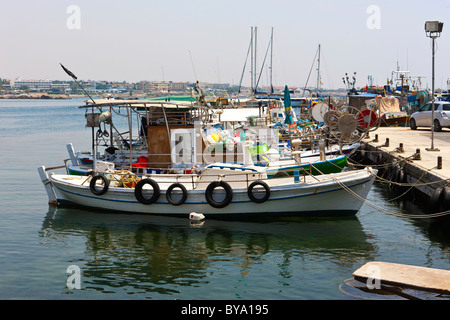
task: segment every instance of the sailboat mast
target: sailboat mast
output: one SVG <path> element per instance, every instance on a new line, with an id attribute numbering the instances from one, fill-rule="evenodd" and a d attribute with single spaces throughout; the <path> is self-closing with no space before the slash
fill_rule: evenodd
<path id="1" fill-rule="evenodd" d="M 251 28 L 251 69 L 250 73 L 251 77 L 251 91 L 253 95 L 254 87 L 254 37 L 253 39 L 254 31 L 252 26 Z"/>
<path id="2" fill-rule="evenodd" d="M 255 44 L 254 61 L 254 82 L 255 86 L 254 91 L 256 94 L 257 90 L 257 76 L 256 72 L 257 60 L 257 27 L 254 27 L 255 37 Z"/>
<path id="3" fill-rule="evenodd" d="M 270 70 L 270 93 L 273 93 L 272 78 L 272 70 L 273 54 L 273 28 L 272 26 L 271 33 L 271 53 Z"/>
<path id="4" fill-rule="evenodd" d="M 321 83 L 320 74 L 320 52 L 321 46 L 319 43 L 318 50 L 318 65 L 317 72 L 318 70 L 317 81 L 317 96 L 319 95 L 320 87 L 320 81 Z"/>

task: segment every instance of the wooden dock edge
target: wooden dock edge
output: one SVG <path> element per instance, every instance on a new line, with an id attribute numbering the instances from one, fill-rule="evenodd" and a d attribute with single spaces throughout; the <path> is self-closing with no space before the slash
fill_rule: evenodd
<path id="1" fill-rule="evenodd" d="M 380 284 L 398 286 L 412 289 L 432 292 L 442 294 L 450 294 L 450 270 L 437 269 L 386 262 L 368 262 L 353 273 L 354 279 L 366 283 L 369 281 L 374 281 L 379 280 Z"/>

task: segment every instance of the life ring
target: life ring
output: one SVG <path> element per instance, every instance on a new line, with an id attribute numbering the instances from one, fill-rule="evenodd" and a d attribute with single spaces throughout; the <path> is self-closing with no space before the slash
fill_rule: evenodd
<path id="1" fill-rule="evenodd" d="M 213 207 L 218 208 L 222 208 L 226 206 L 232 201 L 233 193 L 231 186 L 226 182 L 224 181 L 214 181 L 210 183 L 206 189 L 205 194 L 206 201 Z M 222 187 L 225 190 L 226 194 L 224 199 L 220 202 L 215 201 L 212 196 L 213 190 L 218 187 Z"/>
<path id="2" fill-rule="evenodd" d="M 107 192 L 107 191 L 109 187 L 109 181 L 105 176 L 101 175 L 96 175 L 94 176 L 93 176 L 90 182 L 90 189 L 93 194 L 98 195 L 102 195 Z M 96 187 L 96 181 L 100 179 L 102 180 L 104 185 L 102 189 L 101 190 L 97 190 Z"/>
<path id="3" fill-rule="evenodd" d="M 270 188 L 265 182 L 258 180 L 253 182 L 249 185 L 247 192 L 248 196 L 253 202 L 258 203 L 262 203 L 266 201 L 270 196 Z M 255 197 L 253 193 L 253 188 L 259 185 L 261 186 L 265 189 L 265 193 L 264 197 L 260 198 Z"/>
<path id="4" fill-rule="evenodd" d="M 170 185 L 166 192 L 166 198 L 169 203 L 176 206 L 183 204 L 186 200 L 188 195 L 187 191 L 184 185 L 180 183 L 175 183 L 171 185 Z M 174 201 L 171 194 L 174 188 L 178 188 L 181 189 L 183 196 L 182 194 L 182 198 L 178 201 Z"/>
<path id="5" fill-rule="evenodd" d="M 148 205 L 153 203 L 157 201 L 160 195 L 160 190 L 159 186 L 153 179 L 147 178 L 139 181 L 136 185 L 134 193 L 136 198 L 140 203 Z M 152 197 L 148 198 L 144 197 L 142 191 L 145 184 L 149 184 L 151 185 L 153 189 L 153 193 Z"/>

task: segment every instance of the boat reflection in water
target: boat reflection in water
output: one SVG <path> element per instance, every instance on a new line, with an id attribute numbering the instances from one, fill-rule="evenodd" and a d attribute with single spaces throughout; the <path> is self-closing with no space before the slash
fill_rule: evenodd
<path id="1" fill-rule="evenodd" d="M 272 295 L 274 291 L 271 282 L 293 285 L 298 273 L 307 274 L 312 266 L 318 266 L 323 263 L 346 269 L 370 260 L 374 249 L 367 238 L 357 217 L 323 218 L 305 218 L 267 219 L 244 221 L 207 219 L 201 224 L 194 224 L 188 219 L 176 217 L 102 213 L 74 208 L 50 208 L 39 235 L 49 244 L 70 244 L 72 238 L 76 244 L 82 239 L 85 246 L 76 250 L 83 253 L 78 257 L 70 257 L 68 264 L 78 263 L 83 275 L 83 285 L 90 290 L 102 291 L 127 289 L 128 293 L 175 295 L 179 296 L 188 287 L 200 287 L 223 282 L 225 287 L 212 294 L 208 299 L 213 299 L 229 286 L 230 275 L 238 272 L 232 279 L 240 278 L 250 274 L 267 280 L 267 284 L 257 282 L 265 288 L 268 283 Z"/>

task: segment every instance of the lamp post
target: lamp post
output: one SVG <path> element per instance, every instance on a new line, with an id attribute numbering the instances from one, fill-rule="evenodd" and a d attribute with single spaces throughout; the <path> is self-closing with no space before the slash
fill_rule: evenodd
<path id="1" fill-rule="evenodd" d="M 432 99 L 431 132 L 431 148 L 426 148 L 427 151 L 438 151 L 440 150 L 434 147 L 434 133 L 435 127 L 434 123 L 435 103 L 435 46 L 435 42 L 436 38 L 440 36 L 443 28 L 443 23 L 438 21 L 427 21 L 425 24 L 426 35 L 432 39 Z"/>

